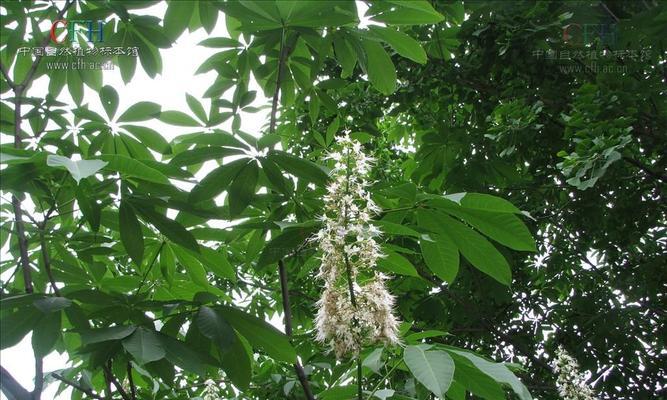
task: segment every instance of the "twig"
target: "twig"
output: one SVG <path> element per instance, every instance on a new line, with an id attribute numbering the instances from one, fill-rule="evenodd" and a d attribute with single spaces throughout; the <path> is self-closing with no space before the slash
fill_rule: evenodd
<path id="1" fill-rule="evenodd" d="M 76 389 L 95 399 L 104 400 L 105 398 L 95 393 L 91 390 L 84 387 L 75 382 L 70 380 L 59 374 L 54 372 L 55 373 L 51 373 L 51 376 Z"/>
<path id="2" fill-rule="evenodd" d="M 32 400 L 40 400 L 43 387 L 44 383 L 43 362 L 43 357 L 35 355 L 35 379 L 34 388 L 32 392 Z"/>

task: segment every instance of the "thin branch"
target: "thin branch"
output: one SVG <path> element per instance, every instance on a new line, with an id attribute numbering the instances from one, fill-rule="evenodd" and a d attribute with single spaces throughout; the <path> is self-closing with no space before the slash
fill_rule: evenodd
<path id="1" fill-rule="evenodd" d="M 127 361 L 127 370 L 128 380 L 130 388 L 130 392 L 132 400 L 136 400 L 136 387 L 133 380 L 132 375 L 132 369 L 131 362 Z"/>
<path id="2" fill-rule="evenodd" d="M 112 373 L 111 366 L 111 361 L 109 361 L 109 362 L 103 369 L 105 377 L 109 382 L 111 382 L 116 389 L 120 395 L 124 400 L 131 400 L 127 393 L 125 391 L 122 386 L 113 375 Z"/>
<path id="3" fill-rule="evenodd" d="M 25 229 L 22 217 L 23 211 L 21 207 L 20 202 L 15 196 L 12 196 L 12 202 L 15 218 L 15 225 L 20 255 L 20 265 L 22 268 L 25 292 L 28 293 L 33 293 L 34 290 L 32 282 L 31 270 L 28 252 L 28 242 L 25 233 Z"/>
<path id="4" fill-rule="evenodd" d="M 654 171 L 640 162 L 632 158 L 628 157 L 623 157 L 623 160 L 636 167 L 650 176 L 655 179 L 660 180 L 667 183 L 667 175 Z"/>
<path id="5" fill-rule="evenodd" d="M 0 366 L 0 388 L 5 395 L 9 398 L 19 400 L 30 400 L 31 398 L 30 392 L 29 392 L 14 379 L 13 377 L 4 367 Z"/>
<path id="6" fill-rule="evenodd" d="M 165 241 L 162 241 L 160 246 L 154 256 L 147 270 L 142 278 L 142 280 L 139 285 L 136 293 L 139 294 L 143 286 L 144 285 L 148 275 L 152 269 L 162 249 L 165 244 Z"/>
<path id="7" fill-rule="evenodd" d="M 54 372 L 55 373 L 51 373 L 51 376 L 76 389 L 84 393 L 90 397 L 95 399 L 104 400 L 105 398 L 95 393 L 91 390 L 84 387 L 75 382 L 70 380 L 59 374 Z"/>

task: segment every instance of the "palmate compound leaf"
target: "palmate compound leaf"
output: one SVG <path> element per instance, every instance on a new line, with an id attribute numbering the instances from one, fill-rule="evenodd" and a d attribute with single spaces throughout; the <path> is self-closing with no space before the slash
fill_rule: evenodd
<path id="1" fill-rule="evenodd" d="M 72 160 L 66 157 L 57 155 L 49 155 L 46 161 L 48 166 L 55 167 L 65 167 L 69 172 L 78 184 L 81 180 L 93 175 L 108 164 L 107 162 L 100 160 Z"/>
<path id="2" fill-rule="evenodd" d="M 404 361 L 417 380 L 438 397 L 442 398 L 449 388 L 452 382 L 455 368 L 454 362 L 450 356 L 446 352 L 439 350 L 431 350 L 431 346 L 427 345 L 417 345 L 415 346 L 406 346 L 404 353 Z"/>

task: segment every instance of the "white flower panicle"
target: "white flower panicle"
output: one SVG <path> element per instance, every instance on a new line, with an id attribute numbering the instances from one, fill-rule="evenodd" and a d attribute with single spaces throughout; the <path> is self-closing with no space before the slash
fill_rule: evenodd
<path id="1" fill-rule="evenodd" d="M 202 391 L 201 400 L 221 400 L 219 389 L 218 385 L 211 379 L 207 379 L 204 384 L 204 390 Z"/>
<path id="2" fill-rule="evenodd" d="M 556 352 L 557 358 L 554 367 L 555 371 L 558 375 L 556 383 L 558 388 L 559 394 L 564 400 L 597 400 L 591 388 L 587 385 L 585 377 L 579 370 L 579 366 L 575 359 L 574 360 L 561 345 Z"/>
<path id="3" fill-rule="evenodd" d="M 371 224 L 371 218 L 381 210 L 371 199 L 366 188 L 369 184 L 366 178 L 373 160 L 364 154 L 359 143 L 343 135 L 338 141 L 341 151 L 328 155 L 335 163 L 327 193 L 324 198 L 325 208 L 322 217 L 323 227 L 315 236 L 322 254 L 319 276 L 324 282 L 324 290 L 318 304 L 319 309 L 316 320 L 318 340 L 331 346 L 337 357 L 357 354 L 363 345 L 380 342 L 391 344 L 398 343 L 398 322 L 393 311 L 395 300 L 385 287 L 386 276 L 376 271 L 377 260 L 382 256 L 376 237 L 380 235 L 379 229 Z"/>

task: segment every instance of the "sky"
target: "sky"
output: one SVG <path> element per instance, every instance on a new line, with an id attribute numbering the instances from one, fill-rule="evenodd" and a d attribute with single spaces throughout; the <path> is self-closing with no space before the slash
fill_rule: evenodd
<path id="1" fill-rule="evenodd" d="M 104 84 L 112 86 L 119 94 L 118 116 L 133 103 L 141 101 L 150 101 L 160 104 L 163 110 L 179 110 L 191 114 L 186 102 L 186 93 L 192 95 L 202 102 L 206 111 L 210 105 L 210 101 L 201 97 L 215 79 L 215 72 L 211 71 L 205 74 L 193 75 L 201 63 L 219 50 L 196 45 L 203 40 L 212 37 L 228 37 L 221 13 L 217 25 L 210 35 L 202 29 L 192 32 L 184 32 L 170 48 L 160 50 L 163 62 L 163 70 L 161 74 L 152 79 L 145 74 L 138 61 L 135 77 L 126 85 L 121 78 L 119 69 L 104 71 Z M 0 351 L 0 362 L 14 377 L 19 383 L 29 390 L 33 390 L 34 362 L 30 333 L 16 346 Z M 241 130 L 259 137 L 268 124 L 269 108 L 265 108 L 254 114 L 242 113 Z M 198 129 L 171 126 L 156 120 L 146 122 L 147 126 L 157 130 L 169 140 L 178 135 L 199 131 Z M 66 367 L 68 357 L 55 352 L 44 358 L 44 369 L 46 373 Z M 84 104 L 88 104 L 89 108 L 101 115 L 106 115 L 96 92 L 85 85 Z M 71 388 L 56 397 L 57 383 L 45 387 L 42 398 L 46 400 L 70 399 Z M 41 96 L 48 92 L 48 78 L 44 76 L 34 82 L 27 94 L 33 96 Z M 257 90 L 257 96 L 252 106 L 266 106 L 270 103 L 256 83 L 251 81 L 249 90 Z M 152 7 L 136 11 L 137 13 L 154 15 L 162 18 L 166 9 L 166 4 L 160 3 Z M 65 86 L 57 100 L 70 104 L 75 104 Z M 363 17 L 366 7 L 364 3 L 357 2 L 362 27 L 369 22 Z M 270 322 L 279 329 L 283 329 L 281 318 L 278 314 Z M 9 256 L 6 244 L 0 251 L 0 258 L 4 259 Z M 231 118 L 219 128 L 231 132 Z M 1 135 L 0 140 L 3 144 L 13 140 L 9 135 Z M 198 179 L 211 169 L 211 165 L 197 174 Z M 2 99 L 11 97 L 12 91 L 2 95 Z M 0 400 L 7 400 L 4 395 L 0 393 Z M 224 97 L 231 97 L 232 90 Z M 3 196 L 2 203 L 8 200 Z M 4 281 L 8 274 L 3 274 Z M 49 29 L 46 25 L 41 29 Z M 58 1 L 59 7 L 63 3 Z"/>

